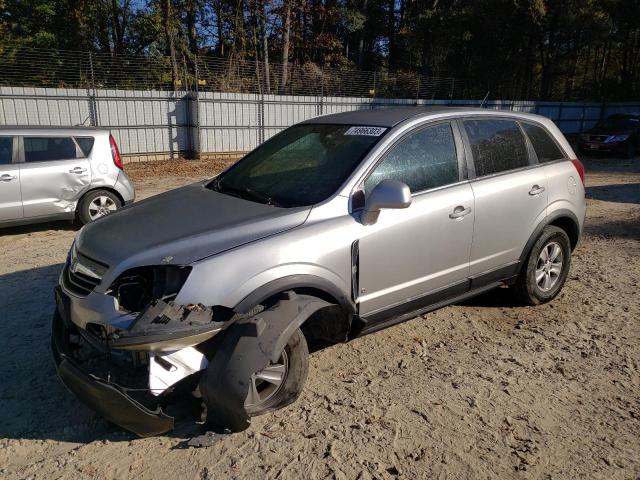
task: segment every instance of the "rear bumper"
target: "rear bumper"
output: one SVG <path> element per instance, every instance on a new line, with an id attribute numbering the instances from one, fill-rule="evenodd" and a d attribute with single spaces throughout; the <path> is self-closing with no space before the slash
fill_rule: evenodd
<path id="1" fill-rule="evenodd" d="M 125 205 L 132 203 L 135 199 L 135 190 L 133 184 L 126 174 L 122 171 L 120 171 L 116 182 L 114 188 L 120 195 L 123 199 Z"/>
<path id="2" fill-rule="evenodd" d="M 73 358 L 69 343 L 70 323 L 64 316 L 67 310 L 64 306 L 65 300 L 63 295 L 56 289 L 56 310 L 53 317 L 52 334 L 52 350 L 57 372 L 65 386 L 80 400 L 89 407 L 113 423 L 142 437 L 152 436 L 164 433 L 174 428 L 174 419 L 164 414 L 159 406 L 152 410 L 141 403 L 128 394 L 126 389 L 114 383 L 84 371 L 77 361 Z"/>

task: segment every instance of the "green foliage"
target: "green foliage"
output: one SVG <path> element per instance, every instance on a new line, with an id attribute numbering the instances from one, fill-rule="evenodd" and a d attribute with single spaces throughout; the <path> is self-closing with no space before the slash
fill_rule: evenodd
<path id="1" fill-rule="evenodd" d="M 256 75 L 255 61 L 264 62 L 262 75 L 269 78 L 266 88 L 285 91 L 291 79 L 277 64 L 284 61 L 292 71 L 317 71 L 334 69 L 344 75 L 357 69 L 377 73 L 376 94 L 401 95 L 420 95 L 420 83 L 433 77 L 455 77 L 463 88 L 455 94 L 478 98 L 486 96 L 519 99 L 575 100 L 640 100 L 640 0 L 203 0 L 0 0 L 0 53 L 27 47 L 93 52 L 119 58 L 134 55 L 167 58 L 158 64 L 169 65 L 170 72 L 154 72 L 156 77 L 172 84 L 183 70 L 193 71 L 196 56 L 224 58 L 247 63 L 246 74 Z M 235 83 L 244 85 L 254 80 L 236 78 Z"/>

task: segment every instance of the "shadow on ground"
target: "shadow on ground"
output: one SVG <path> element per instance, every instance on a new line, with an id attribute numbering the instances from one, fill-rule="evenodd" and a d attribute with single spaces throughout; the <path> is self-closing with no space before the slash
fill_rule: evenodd
<path id="1" fill-rule="evenodd" d="M 636 173 L 640 173 L 640 158 L 628 159 L 613 158 L 593 157 L 587 157 L 581 154 L 580 159 L 584 165 L 587 172 L 615 172 Z"/>
<path id="2" fill-rule="evenodd" d="M 20 271 L 0 276 L 0 304 L 2 308 L 2 320 L 0 324 L 0 370 L 0 408 L 2 415 L 0 426 L 0 438 L 29 438 L 77 441 L 95 440 L 109 434 L 110 428 L 107 423 L 81 404 L 67 391 L 57 377 L 50 350 L 51 321 L 54 305 L 53 291 L 63 264 L 55 264 L 49 266 Z"/>
<path id="3" fill-rule="evenodd" d="M 77 231 L 82 227 L 78 222 L 66 220 L 61 221 L 47 222 L 24 225 L 8 227 L 4 227 L 0 229 L 0 236 L 19 235 L 51 230 Z"/>
<path id="4" fill-rule="evenodd" d="M 0 438 L 53 440 L 85 443 L 101 439 L 129 441 L 136 436 L 110 424 L 81 403 L 64 386 L 57 376 L 50 347 L 52 315 L 55 307 L 54 290 L 63 264 L 49 266 L 20 271 L 0 276 L 0 301 L 2 316 L 0 328 L 0 409 L 2 416 L 0 423 Z M 183 438 L 203 434 L 203 428 L 192 421 L 183 420 L 188 413 L 183 406 L 177 406 L 167 413 L 176 416 L 176 429 L 167 435 Z"/>
<path id="5" fill-rule="evenodd" d="M 586 194 L 587 198 L 592 199 L 611 202 L 623 203 L 640 204 L 640 183 L 625 183 L 623 184 L 619 184 L 592 186 L 586 188 Z"/>

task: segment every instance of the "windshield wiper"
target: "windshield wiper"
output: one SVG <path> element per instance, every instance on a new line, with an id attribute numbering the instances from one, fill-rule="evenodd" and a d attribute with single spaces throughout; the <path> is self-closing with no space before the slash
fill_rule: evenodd
<path id="1" fill-rule="evenodd" d="M 270 196 L 252 189 L 250 187 L 244 186 L 239 187 L 222 185 L 218 179 L 216 179 L 212 182 L 211 186 L 213 190 L 240 198 L 247 199 L 246 196 L 250 199 L 255 200 L 261 203 L 278 207 L 284 207 Z"/>
<path id="2" fill-rule="evenodd" d="M 242 186 L 241 190 L 248 194 L 253 198 L 265 204 L 274 206 L 279 207 L 283 206 L 280 204 L 271 197 L 261 192 L 254 190 L 246 186 Z"/>

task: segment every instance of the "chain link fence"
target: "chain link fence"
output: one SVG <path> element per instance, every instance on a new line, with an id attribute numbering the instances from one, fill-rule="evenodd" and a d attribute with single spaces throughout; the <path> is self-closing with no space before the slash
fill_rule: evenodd
<path id="1" fill-rule="evenodd" d="M 281 64 L 244 59 L 222 58 L 206 55 L 176 59 L 175 64 L 166 56 L 151 57 L 143 56 L 115 56 L 99 53 L 26 48 L 15 48 L 0 52 L 0 85 L 33 87 L 144 90 L 214 91 L 232 93 L 392 98 L 435 99 L 459 98 L 463 90 L 461 81 L 451 77 L 425 77 L 414 73 L 400 72 L 378 72 L 322 67 L 312 63 L 290 63 L 286 68 Z"/>
<path id="2" fill-rule="evenodd" d="M 441 105 L 490 108 L 536 113 L 549 117 L 567 134 L 580 133 L 611 113 L 639 111 L 638 103 L 605 104 L 594 102 L 540 102 L 513 100 L 480 99 L 484 93 L 469 100 L 472 94 L 462 82 L 454 78 L 436 77 L 427 78 L 413 74 L 362 71 L 293 64 L 284 69 L 283 65 L 244 60 L 222 59 L 206 55 L 174 63 L 167 57 L 113 57 L 105 54 L 29 49 L 15 49 L 0 52 L 0 125 L 37 126 L 71 126 L 82 125 L 110 129 L 129 161 L 156 160 L 179 157 L 194 158 L 205 156 L 234 155 L 250 150 L 290 125 L 319 115 L 357 110 L 409 106 Z"/>

